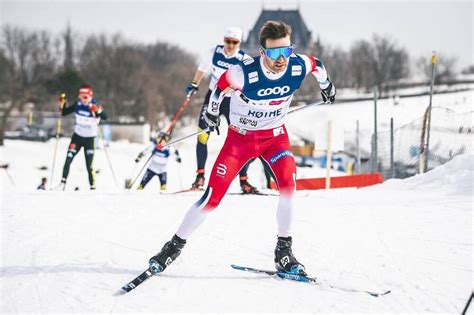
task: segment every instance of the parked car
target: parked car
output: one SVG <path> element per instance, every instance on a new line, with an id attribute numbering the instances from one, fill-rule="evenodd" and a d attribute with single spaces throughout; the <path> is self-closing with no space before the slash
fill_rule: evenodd
<path id="1" fill-rule="evenodd" d="M 32 141 L 40 141 L 44 142 L 51 138 L 55 136 L 54 130 L 47 130 L 41 127 L 32 125 L 33 126 L 25 126 L 21 127 L 14 131 L 5 131 L 5 138 L 10 139 L 14 139 Z"/>

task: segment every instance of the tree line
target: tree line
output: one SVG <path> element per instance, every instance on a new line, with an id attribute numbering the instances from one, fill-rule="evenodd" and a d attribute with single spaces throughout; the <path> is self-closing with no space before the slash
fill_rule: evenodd
<path id="1" fill-rule="evenodd" d="M 133 122 L 140 121 L 156 122 L 163 113 L 171 116 L 177 109 L 185 97 L 184 88 L 192 78 L 196 65 L 195 56 L 172 44 L 158 41 L 148 45 L 132 42 L 119 35 L 91 35 L 85 36 L 77 34 L 69 27 L 59 36 L 43 31 L 32 31 L 7 25 L 1 29 L 0 40 L 0 105 L 2 117 L 0 117 L 0 146 L 2 142 L 7 118 L 13 109 L 22 110 L 26 104 L 33 103 L 36 110 L 58 110 L 57 100 L 60 93 L 65 92 L 69 101 L 76 100 L 79 87 L 83 84 L 90 84 L 94 89 L 94 95 L 105 108 L 113 121 Z"/>
<path id="2" fill-rule="evenodd" d="M 2 27 L 0 35 L 0 108 L 2 116 L 0 120 L 0 146 L 3 142 L 3 134 L 8 116 L 14 108 L 21 110 L 24 105 L 32 102 L 37 110 L 57 110 L 57 96 L 62 92 L 66 92 L 69 101 L 76 99 L 79 86 L 85 83 L 91 85 L 99 102 L 103 104 L 112 120 L 125 122 L 146 121 L 154 125 L 162 116 L 174 114 L 183 100 L 185 87 L 192 78 L 196 67 L 196 56 L 182 49 L 177 45 L 158 41 L 153 44 L 136 43 L 118 34 L 112 35 L 80 35 L 68 27 L 58 36 L 45 31 L 29 30 L 7 25 Z M 372 40 L 357 40 L 348 50 L 322 45 L 318 40 L 308 52 L 323 60 L 333 80 L 338 88 L 349 87 L 367 92 L 376 86 L 381 94 L 387 93 L 398 84 L 413 74 L 409 53 L 389 36 L 374 35 Z M 452 79 L 454 73 L 455 57 L 438 58 L 436 82 Z M 416 63 L 418 72 L 423 73 L 428 81 L 430 76 L 429 56 L 421 57 Z M 319 93 L 314 93 L 314 83 L 304 85 L 299 94 L 315 98 Z M 197 110 L 188 110 L 187 113 L 197 114 Z"/>
<path id="3" fill-rule="evenodd" d="M 385 95 L 401 86 L 415 76 L 427 82 L 431 81 L 431 56 L 422 56 L 412 59 L 407 50 L 399 44 L 391 36 L 374 34 L 371 40 L 359 40 L 353 43 L 348 50 L 334 48 L 329 45 L 322 45 L 318 40 L 309 52 L 323 60 L 333 80 L 338 87 L 354 88 L 361 92 L 370 92 L 375 86 L 380 95 Z M 456 57 L 438 53 L 435 75 L 435 84 L 448 83 L 453 80 L 456 74 Z M 468 67 L 464 72 L 469 71 Z"/>

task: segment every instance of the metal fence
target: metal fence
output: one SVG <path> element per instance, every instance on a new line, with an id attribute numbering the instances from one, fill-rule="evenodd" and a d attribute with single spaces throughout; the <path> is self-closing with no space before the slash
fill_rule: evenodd
<path id="1" fill-rule="evenodd" d="M 356 172 L 364 172 L 377 171 L 382 172 L 385 178 L 406 178 L 419 173 L 424 170 L 420 164 L 424 164 L 420 159 L 420 153 L 426 140 L 427 128 L 424 116 L 399 127 L 393 119 L 390 130 L 377 133 L 377 137 L 371 132 L 367 131 L 359 133 L 359 142 L 372 141 L 371 150 L 360 149 L 362 159 L 361 168 Z M 431 122 L 429 136 L 429 150 L 427 156 L 427 171 L 445 163 L 461 153 L 474 153 L 473 136 L 473 111 L 458 113 L 450 109 L 441 107 L 433 107 L 431 113 Z M 349 144 L 349 152 L 357 155 L 357 146 L 355 142 Z M 375 139 L 377 139 L 377 157 L 374 153 Z"/>

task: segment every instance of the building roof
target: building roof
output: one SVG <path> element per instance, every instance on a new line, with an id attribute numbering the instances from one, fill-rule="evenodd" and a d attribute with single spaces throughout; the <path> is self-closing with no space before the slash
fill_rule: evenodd
<path id="1" fill-rule="evenodd" d="M 254 26 L 250 31 L 246 39 L 242 44 L 242 49 L 253 50 L 259 48 L 259 32 L 264 23 L 270 20 L 282 21 L 290 25 L 292 29 L 292 43 L 299 48 L 302 49 L 308 48 L 311 44 L 311 31 L 309 31 L 301 15 L 299 10 L 267 10 L 263 9 Z"/>

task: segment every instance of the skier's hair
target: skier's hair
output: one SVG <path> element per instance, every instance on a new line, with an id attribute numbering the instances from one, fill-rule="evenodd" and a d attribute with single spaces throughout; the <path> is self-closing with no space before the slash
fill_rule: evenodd
<path id="1" fill-rule="evenodd" d="M 287 24 L 281 21 L 268 21 L 261 27 L 259 35 L 260 39 L 260 43 L 262 47 L 266 48 L 265 44 L 267 39 L 278 39 L 283 38 L 287 36 L 291 36 L 291 31 L 292 33 L 291 27 Z"/>

